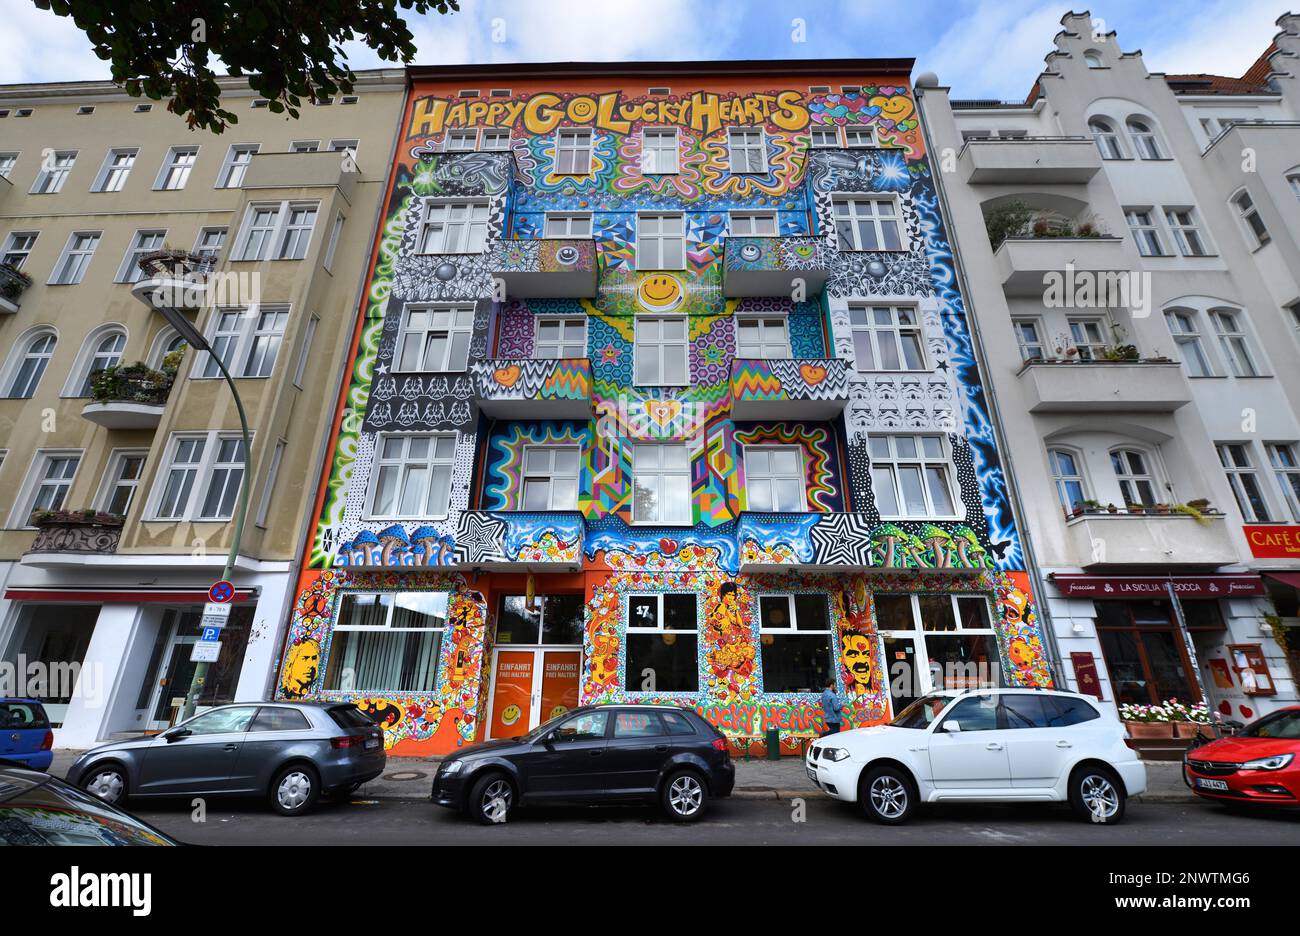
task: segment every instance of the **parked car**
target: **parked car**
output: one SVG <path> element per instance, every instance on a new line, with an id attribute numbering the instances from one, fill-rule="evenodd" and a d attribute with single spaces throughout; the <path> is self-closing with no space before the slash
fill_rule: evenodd
<path id="1" fill-rule="evenodd" d="M 810 745 L 805 757 L 806 774 L 821 789 L 841 801 L 858 802 L 869 819 L 892 825 L 906 821 L 920 803 L 957 802 L 1068 802 L 1080 817 L 1101 823 L 1115 823 L 1123 818 L 1127 798 L 1146 790 L 1146 769 L 1126 743 L 1126 732 L 1113 709 L 1085 696 L 1066 692 L 1030 689 L 990 689 L 935 693 L 916 700 L 887 725 L 856 729 L 823 738 Z"/>
<path id="2" fill-rule="evenodd" d="M 1300 706 L 1291 706 L 1273 712 L 1249 724 L 1232 736 L 1210 741 L 1188 750 L 1184 757 L 1184 779 L 1194 792 L 1201 797 L 1229 803 L 1252 803 L 1294 806 L 1300 803 Z"/>
<path id="3" fill-rule="evenodd" d="M 14 761 L 0 760 L 0 845 L 151 846 L 169 846 L 181 844 L 160 831 L 119 809 L 90 796 L 68 783 Z"/>
<path id="4" fill-rule="evenodd" d="M 201 713 L 155 736 L 109 743 L 83 753 L 71 766 L 67 780 L 109 803 L 120 804 L 130 797 L 203 796 L 266 796 L 273 810 L 283 815 L 299 815 L 311 809 L 321 794 L 346 794 L 383 772 L 386 758 L 381 728 L 351 703 L 274 703 L 227 704 Z"/>
<path id="5" fill-rule="evenodd" d="M 36 770 L 47 770 L 52 760 L 53 732 L 41 701 L 28 698 L 0 698 L 0 758 L 21 764 Z"/>
<path id="6" fill-rule="evenodd" d="M 433 781 L 431 800 L 438 805 L 463 811 L 481 824 L 505 823 L 518 807 L 555 803 L 605 804 L 623 802 L 658 803 L 670 820 L 695 822 L 705 814 L 711 798 L 730 796 L 736 776 L 725 737 L 693 710 L 670 706 L 632 705 L 580 706 L 515 739 L 487 741 L 449 756 L 442 761 Z"/>

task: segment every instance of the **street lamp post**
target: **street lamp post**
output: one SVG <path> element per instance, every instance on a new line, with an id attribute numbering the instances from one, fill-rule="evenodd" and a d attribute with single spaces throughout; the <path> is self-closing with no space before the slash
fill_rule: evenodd
<path id="1" fill-rule="evenodd" d="M 247 511 L 249 495 L 249 475 L 251 463 L 251 441 L 246 414 L 238 389 L 224 361 L 213 350 L 204 337 L 175 306 L 169 303 L 155 306 L 168 322 L 189 345 L 197 351 L 206 351 L 216 363 L 231 390 L 241 424 L 244 469 L 240 480 L 232 540 L 221 578 L 226 581 L 231 579 L 238 554 Z M 209 663 L 200 661 L 196 666 L 181 714 L 182 721 L 191 717 L 206 681 Z"/>

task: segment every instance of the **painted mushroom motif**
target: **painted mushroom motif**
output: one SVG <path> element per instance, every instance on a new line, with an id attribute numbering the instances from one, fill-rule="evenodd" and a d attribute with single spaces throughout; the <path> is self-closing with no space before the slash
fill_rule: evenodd
<path id="1" fill-rule="evenodd" d="M 434 527 L 425 525 L 417 528 L 411 533 L 411 542 L 415 544 L 414 549 L 417 560 L 416 564 L 422 566 L 430 566 L 439 564 L 438 548 L 441 537 L 439 533 Z"/>
<path id="2" fill-rule="evenodd" d="M 368 565 L 377 564 L 381 551 L 379 541 L 373 532 L 363 530 L 353 539 L 354 557 L 353 565 Z"/>
<path id="3" fill-rule="evenodd" d="M 399 524 L 394 524 L 379 533 L 378 540 L 382 548 L 380 559 L 380 564 L 385 567 L 400 564 L 394 561 L 394 554 L 399 550 L 409 548 L 410 542 L 407 537 L 404 527 Z"/>

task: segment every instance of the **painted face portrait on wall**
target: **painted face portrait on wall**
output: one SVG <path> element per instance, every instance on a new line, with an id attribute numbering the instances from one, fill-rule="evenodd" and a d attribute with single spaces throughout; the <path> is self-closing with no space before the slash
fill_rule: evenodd
<path id="1" fill-rule="evenodd" d="M 286 698 L 302 698 L 317 677 L 320 658 L 320 645 L 315 639 L 309 638 L 295 644 L 289 649 L 288 658 L 283 671 L 281 686 Z"/>
<path id="2" fill-rule="evenodd" d="M 853 691 L 865 693 L 872 691 L 875 681 L 875 669 L 871 641 L 866 635 L 858 633 L 849 633 L 842 636 L 842 663 L 851 678 Z"/>

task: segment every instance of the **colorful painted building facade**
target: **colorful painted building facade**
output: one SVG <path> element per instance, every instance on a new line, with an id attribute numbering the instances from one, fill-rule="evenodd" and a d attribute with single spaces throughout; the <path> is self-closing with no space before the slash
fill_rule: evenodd
<path id="1" fill-rule="evenodd" d="M 909 81 L 910 60 L 415 69 L 345 386 L 277 684 L 281 697 L 355 699 L 383 722 L 392 751 L 436 753 L 489 737 L 513 736 L 576 704 L 639 700 L 693 706 L 744 746 L 778 728 L 785 751 L 822 730 L 821 688 L 832 682 L 851 726 L 872 724 L 932 686 L 1051 684 L 1051 670 Z"/>

